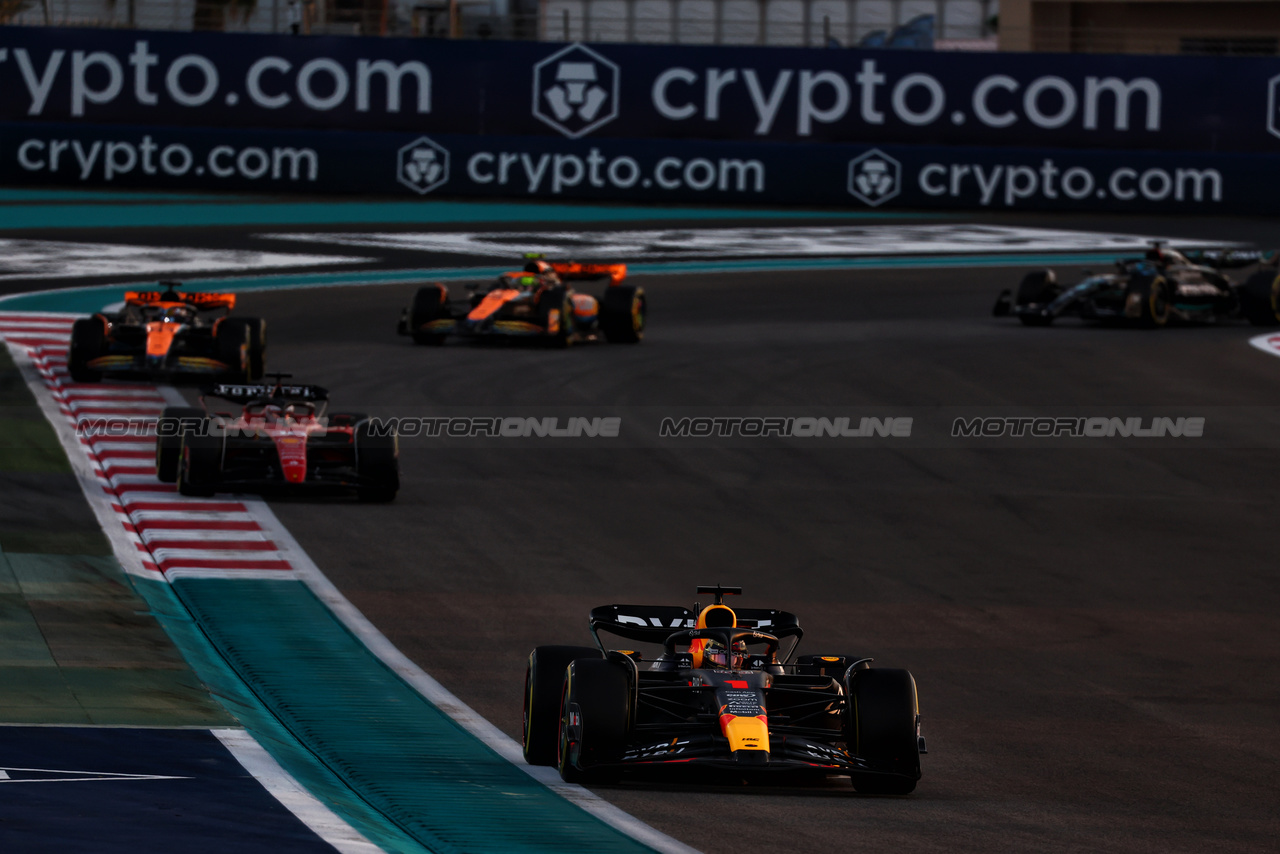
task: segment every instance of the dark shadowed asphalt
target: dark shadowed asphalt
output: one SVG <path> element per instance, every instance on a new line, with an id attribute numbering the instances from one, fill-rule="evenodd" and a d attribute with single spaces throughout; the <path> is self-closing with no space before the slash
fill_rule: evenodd
<path id="1" fill-rule="evenodd" d="M 1021 275 L 1016 269 L 650 277 L 651 333 L 642 345 L 586 347 L 560 352 L 504 347 L 415 348 L 392 330 L 411 289 L 404 286 L 248 295 L 242 309 L 271 319 L 269 366 L 330 387 L 337 408 L 395 415 L 618 415 L 624 427 L 618 440 L 403 441 L 403 490 L 392 506 L 275 501 L 272 507 L 331 580 L 405 653 L 504 731 L 518 738 L 524 657 L 538 643 L 585 643 L 587 610 L 611 602 L 691 604 L 696 583 L 741 584 L 743 606 L 786 608 L 800 614 L 809 652 L 857 653 L 915 673 L 930 750 L 917 793 L 905 798 L 859 798 L 843 783 L 807 788 L 626 785 L 597 791 L 630 813 L 704 851 L 1159 852 L 1271 851 L 1280 835 L 1280 583 L 1276 557 L 1280 362 L 1247 346 L 1248 326 L 1140 331 L 1087 328 L 1074 323 L 1034 330 L 987 316 L 995 293 Z M 652 430 L 663 413 L 767 415 L 784 409 L 793 415 L 913 416 L 913 437 L 901 440 L 675 442 Z M 947 436 L 952 416 L 1043 414 L 1205 416 L 1203 439 L 959 440 Z"/>

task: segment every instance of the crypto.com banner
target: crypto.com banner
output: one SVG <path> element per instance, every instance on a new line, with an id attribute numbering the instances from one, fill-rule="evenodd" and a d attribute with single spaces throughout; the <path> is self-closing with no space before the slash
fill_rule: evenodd
<path id="1" fill-rule="evenodd" d="M 927 208 L 1280 214 L 1280 157 L 1255 154 L 1211 154 L 1053 149 L 609 139 L 317 131 L 232 130 L 39 123 L 0 124 L 0 184 L 398 195 L 406 199 L 442 196 L 732 204 L 823 205 L 882 210 Z"/>
<path id="2" fill-rule="evenodd" d="M 1156 57 L 645 45 L 600 45 L 123 31 L 0 27 L 0 121 L 115 123 L 149 126 L 303 128 L 585 139 L 666 139 L 1031 147 L 1280 153 L 1280 61 L 1270 58 Z"/>

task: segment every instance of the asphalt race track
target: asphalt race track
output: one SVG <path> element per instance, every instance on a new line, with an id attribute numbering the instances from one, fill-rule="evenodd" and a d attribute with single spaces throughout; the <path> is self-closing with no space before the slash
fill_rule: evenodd
<path id="1" fill-rule="evenodd" d="M 929 750 L 917 792 L 905 798 L 858 797 L 844 781 L 804 787 L 630 783 L 595 790 L 644 822 L 708 852 L 1272 852 L 1280 831 L 1280 592 L 1276 556 L 1279 360 L 1247 346 L 1248 325 L 1150 331 L 1091 328 L 1070 320 L 1043 330 L 989 317 L 997 290 L 1016 284 L 1021 268 L 637 276 L 650 295 L 650 330 L 643 344 L 549 350 L 484 346 L 416 347 L 392 333 L 413 288 L 405 285 L 246 293 L 236 311 L 270 318 L 269 367 L 330 388 L 335 409 L 389 415 L 620 416 L 619 439 L 403 440 L 401 493 L 392 505 L 280 499 L 271 506 L 327 576 L 396 646 L 480 713 L 518 740 L 525 655 L 538 643 L 589 643 L 585 617 L 592 606 L 616 602 L 692 605 L 695 584 L 742 585 L 744 607 L 782 607 L 801 616 L 807 652 L 857 653 L 915 673 Z M 903 439 L 661 439 L 652 427 L 664 415 L 766 416 L 912 416 L 913 436 Z M 948 435 L 953 417 L 1008 415 L 1205 417 L 1202 439 L 963 439 Z M 1270 223 L 1056 219 L 1054 226 L 1268 241 Z M 193 244 L 190 231 L 128 233 L 133 242 Z M 243 246 L 244 234 L 209 232 L 203 242 Z M 498 262 L 414 257 L 417 266 Z"/>
<path id="2" fill-rule="evenodd" d="M 942 270 L 648 277 L 652 326 L 644 344 L 553 351 L 477 346 L 416 347 L 390 333 L 411 289 L 401 286 L 248 295 L 243 310 L 271 318 L 270 364 L 328 384 L 338 408 L 389 414 L 620 415 L 623 440 L 403 441 L 403 490 L 393 506 L 274 501 L 275 511 L 334 582 L 397 646 L 500 728 L 518 739 L 524 656 L 537 643 L 585 643 L 588 608 L 611 602 L 691 604 L 696 583 L 741 584 L 743 606 L 782 607 L 801 615 L 807 651 L 870 654 L 882 666 L 909 667 L 917 677 L 929 752 L 918 791 L 908 798 L 859 798 L 844 783 L 802 788 L 626 784 L 597 791 L 632 814 L 703 851 L 1263 851 L 1280 838 L 1280 682 L 1280 591 L 1276 568 L 1276 418 L 1280 362 L 1248 347 L 1249 326 L 1141 331 L 1089 328 L 1070 321 L 1042 330 L 988 317 L 993 296 L 1022 271 Z M 644 432 L 627 440 L 627 424 L 661 412 L 767 414 L 772 406 L 802 414 L 914 415 L 920 440 L 811 445 L 763 440 L 675 442 Z M 1204 440 L 952 441 L 936 428 L 942 414 L 997 415 L 1013 409 L 1054 414 L 1206 416 Z"/>

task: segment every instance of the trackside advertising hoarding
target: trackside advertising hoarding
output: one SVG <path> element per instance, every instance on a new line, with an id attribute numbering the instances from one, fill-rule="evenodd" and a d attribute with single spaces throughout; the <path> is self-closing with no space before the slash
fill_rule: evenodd
<path id="1" fill-rule="evenodd" d="M 219 130 L 104 125 L 0 124 L 0 182 L 9 185 L 39 185 L 216 189 L 265 192 L 364 193 L 427 199 L 439 196 L 791 205 L 828 205 L 871 210 L 934 208 L 1010 210 L 1101 210 L 1200 213 L 1275 213 L 1280 182 L 1280 158 L 1266 155 L 1096 151 L 1067 149 L 598 139 L 319 131 Z"/>
<path id="2" fill-rule="evenodd" d="M 634 45 L 564 45 L 544 43 L 321 37 L 0 27 L 0 119 L 220 127 L 314 128 L 524 136 L 850 142 L 1280 152 L 1280 125 L 1274 93 L 1280 60 L 1270 58 L 1161 57 Z"/>
<path id="3" fill-rule="evenodd" d="M 1280 61 L 1269 58 L 1158 57 L 636 45 L 601 45 L 90 30 L 0 27 L 0 175 L 6 183 L 427 194 L 819 204 L 855 206 L 1269 212 L 1280 145 Z"/>

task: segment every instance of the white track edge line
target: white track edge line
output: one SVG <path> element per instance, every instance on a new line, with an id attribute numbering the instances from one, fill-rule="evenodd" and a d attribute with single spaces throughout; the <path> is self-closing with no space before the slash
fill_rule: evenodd
<path id="1" fill-rule="evenodd" d="M 511 738 L 468 706 L 401 652 L 329 581 L 271 510 L 265 501 L 240 497 L 249 512 L 285 555 L 303 581 L 340 621 L 380 660 L 434 705 L 503 758 L 554 792 L 610 826 L 663 854 L 701 854 L 698 850 L 657 830 L 581 786 L 562 782 L 557 772 L 547 767 L 530 766 L 524 762 L 521 747 Z"/>
<path id="2" fill-rule="evenodd" d="M 245 730 L 233 729 L 218 729 L 210 731 L 227 749 L 242 767 L 278 801 L 341 854 L 382 854 L 383 849 L 371 842 L 348 824 L 302 786 Z"/>

